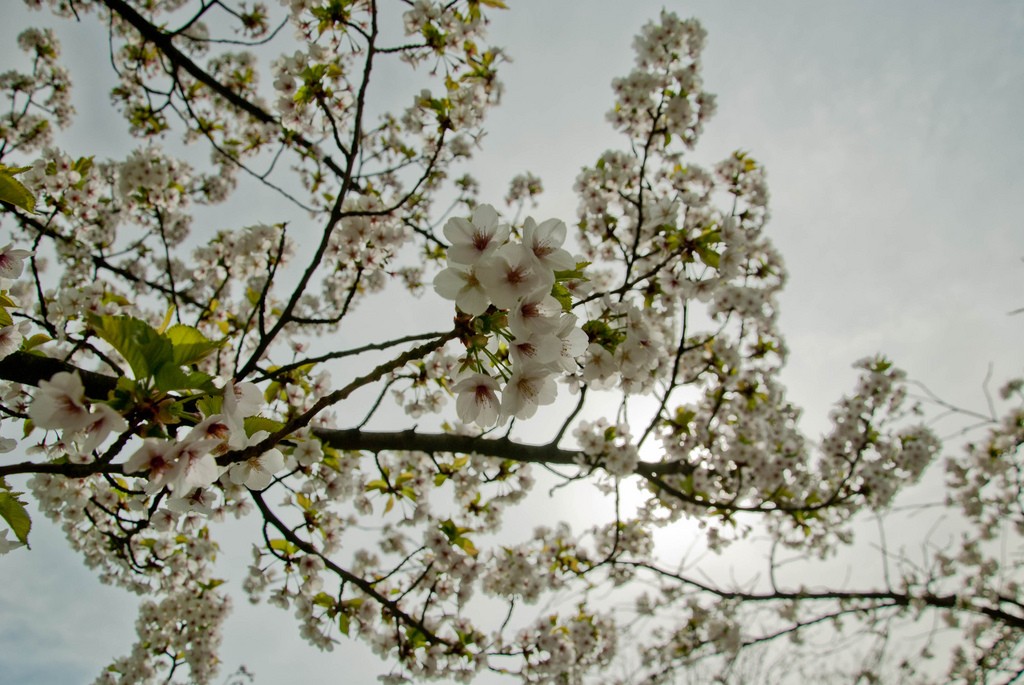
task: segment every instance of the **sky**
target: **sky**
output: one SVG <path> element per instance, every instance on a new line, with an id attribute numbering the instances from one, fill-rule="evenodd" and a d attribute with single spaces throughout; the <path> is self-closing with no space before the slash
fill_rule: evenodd
<path id="1" fill-rule="evenodd" d="M 709 33 L 704 59 L 705 88 L 718 95 L 718 108 L 694 157 L 708 165 L 742 148 L 767 167 L 772 217 L 768 231 L 789 266 L 790 282 L 781 297 L 780 325 L 792 353 L 783 377 L 792 400 L 806 409 L 803 427 L 813 436 L 828 428 L 827 406 L 854 385 L 853 361 L 881 351 L 941 397 L 970 408 L 985 408 L 984 380 L 991 367 L 994 389 L 1002 379 L 1022 373 L 1021 346 L 1024 316 L 1008 314 L 1024 305 L 1024 39 L 1024 4 L 1009 0 L 984 0 L 968 3 L 933 0 L 816 2 L 811 0 L 650 2 L 646 0 L 509 0 L 510 11 L 496 12 L 490 36 L 515 58 L 504 70 L 505 102 L 489 119 L 489 133 L 471 171 L 481 179 L 481 201 L 499 204 L 512 175 L 528 170 L 542 177 L 546 191 L 531 213 L 539 219 L 558 216 L 571 224 L 577 207 L 571 188 L 578 169 L 624 141 L 604 121 L 611 102 L 610 79 L 630 70 L 632 35 L 663 8 L 700 19 Z M 126 653 L 133 637 L 133 600 L 95 580 L 52 528 L 37 516 L 32 549 L 0 557 L 0 671 L 10 683 L 88 683 L 110 658 Z M 252 608 L 239 596 L 225 630 L 225 673 L 243 663 L 257 674 L 257 682 L 370 682 L 375 657 L 350 642 L 322 655 L 296 638 L 292 617 L 275 609 Z M 117 149 L 74 149 L 107 137 L 98 133 L 112 120 L 97 70 L 105 67 L 105 44 L 94 31 L 74 32 L 66 45 L 82 117 L 66 141 L 77 153 L 116 156 Z M 11 38 L 25 25 L 38 25 L 46 18 L 5 0 L 3 68 L 12 60 Z M 227 529 L 224 563 L 247 564 L 246 535 L 256 530 L 252 523 Z"/>

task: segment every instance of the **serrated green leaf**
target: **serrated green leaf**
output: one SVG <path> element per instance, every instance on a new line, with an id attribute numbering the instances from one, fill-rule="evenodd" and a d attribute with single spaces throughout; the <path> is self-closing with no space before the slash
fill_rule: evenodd
<path id="1" fill-rule="evenodd" d="M 154 375 L 155 370 L 173 361 L 173 351 L 171 343 L 147 323 L 129 316 L 97 316 L 91 313 L 87 317 L 88 322 L 96 333 L 122 355 L 132 368 L 136 380 Z"/>
<path id="2" fill-rule="evenodd" d="M 187 326 L 172 327 L 165 336 L 144 321 L 128 316 L 97 316 L 89 313 L 88 321 L 96 334 L 117 350 L 129 364 L 136 380 L 152 377 L 156 386 L 161 391 L 196 389 L 214 392 L 213 377 L 207 374 L 180 368 L 185 364 L 199 360 L 218 345 Z M 180 341 L 177 346 L 173 341 Z"/>
<path id="3" fill-rule="evenodd" d="M 31 520 L 23 503 L 11 492 L 0 492 L 0 515 L 6 522 L 18 540 L 24 544 L 28 545 L 28 537 L 31 527 Z"/>
<path id="4" fill-rule="evenodd" d="M 556 270 L 555 273 L 556 280 L 560 281 L 571 280 L 578 280 L 589 281 L 586 277 L 585 270 L 591 263 L 590 261 L 581 261 L 576 263 L 574 269 L 562 270 Z"/>
<path id="5" fill-rule="evenodd" d="M 34 214 L 35 208 L 35 197 L 20 181 L 16 179 L 9 169 L 5 168 L 0 171 L 0 201 L 14 205 Z"/>
<path id="6" fill-rule="evenodd" d="M 279 430 L 285 425 L 281 422 L 277 421 L 261 416 L 252 416 L 244 418 L 244 426 L 247 436 L 251 436 L 260 431 L 265 431 L 269 433 L 274 433 Z"/>
<path id="7" fill-rule="evenodd" d="M 208 417 L 220 413 L 222 405 L 222 397 L 215 395 L 209 395 L 200 399 L 196 402 L 196 406 L 203 415 Z"/>
<path id="8" fill-rule="evenodd" d="M 561 306 L 564 312 L 571 312 L 572 306 L 572 295 L 568 288 L 564 284 L 556 282 L 552 287 L 550 294 Z"/>
<path id="9" fill-rule="evenodd" d="M 216 392 L 217 388 L 213 383 L 213 377 L 205 373 L 185 370 L 173 364 L 164 364 L 157 368 L 153 375 L 156 389 L 166 392 L 177 390 L 199 389 L 208 392 Z"/>
<path id="10" fill-rule="evenodd" d="M 180 389 L 186 389 L 192 386 L 187 373 L 175 366 L 168 364 L 163 364 L 152 373 L 156 387 L 163 392 Z"/>
<path id="11" fill-rule="evenodd" d="M 11 316 L 8 311 L 0 306 L 0 327 L 4 327 L 8 326 L 13 325 L 13 320 Z"/>
<path id="12" fill-rule="evenodd" d="M 417 649 L 427 644 L 427 639 L 425 634 L 415 627 L 407 626 L 405 632 L 407 638 L 413 649 Z"/>
<path id="13" fill-rule="evenodd" d="M 181 324 L 176 324 L 165 331 L 164 336 L 171 342 L 174 362 L 179 365 L 193 364 L 200 361 L 221 346 L 220 342 L 208 340 L 197 328 Z"/>

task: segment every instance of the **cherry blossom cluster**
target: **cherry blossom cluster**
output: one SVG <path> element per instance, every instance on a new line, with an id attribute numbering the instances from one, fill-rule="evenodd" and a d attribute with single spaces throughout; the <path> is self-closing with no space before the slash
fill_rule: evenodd
<path id="1" fill-rule="evenodd" d="M 342 309 L 355 283 L 359 283 L 371 292 L 379 292 L 387 282 L 387 268 L 395 255 L 406 241 L 408 236 L 408 229 L 399 223 L 394 216 L 387 213 L 383 202 L 374 196 L 361 196 L 346 202 L 343 208 L 344 215 L 340 229 L 332 234 L 327 253 L 328 258 L 337 265 L 334 271 L 325 278 L 324 289 L 325 299 L 336 309 Z"/>
<path id="2" fill-rule="evenodd" d="M 71 84 L 67 70 L 59 64 L 60 46 L 53 31 L 49 29 L 29 29 L 20 33 L 17 40 L 19 48 L 33 57 L 31 74 L 10 70 L 0 73 L 0 90 L 10 102 L 10 106 L 4 108 L 6 113 L 0 117 L 0 137 L 5 143 L 5 152 L 29 153 L 51 144 L 53 133 L 51 122 L 64 129 L 69 123 L 74 110 L 71 104 Z"/>
<path id="3" fill-rule="evenodd" d="M 394 397 L 408 415 L 416 419 L 425 414 L 439 412 L 446 405 L 448 394 L 445 389 L 450 378 L 457 373 L 459 366 L 458 358 L 446 348 L 441 348 L 420 362 L 407 365 L 405 372 L 395 372 L 392 376 L 393 380 L 403 379 L 407 381 L 407 385 L 401 385 L 392 391 Z"/>
<path id="4" fill-rule="evenodd" d="M 878 430 L 896 421 L 906 400 L 905 374 L 881 356 L 859 360 L 855 366 L 863 371 L 854 394 L 841 400 L 831 414 L 834 430 L 823 440 L 822 449 L 829 458 L 821 463 L 823 481 L 832 483 L 844 481 L 856 485 L 857 490 L 876 508 L 886 507 L 902 484 L 916 482 L 937 453 L 940 445 L 930 430 L 922 426 L 901 427 L 897 433 L 891 435 Z M 851 480 L 851 471 L 857 472 Z"/>
<path id="5" fill-rule="evenodd" d="M 629 425 L 622 423 L 612 425 L 603 417 L 593 422 L 581 421 L 573 430 L 581 451 L 581 463 L 590 466 L 599 466 L 613 476 L 625 476 L 633 473 L 639 460 L 638 450 L 630 435 Z"/>
<path id="6" fill-rule="evenodd" d="M 673 320 L 654 308 L 641 308 L 628 301 L 616 301 L 606 298 L 601 301 L 600 313 L 587 323 L 585 329 L 590 339 L 582 369 L 581 379 L 596 389 L 618 389 L 627 394 L 646 394 L 652 391 L 656 383 L 666 372 L 671 358 L 668 347 L 673 335 Z"/>
<path id="7" fill-rule="evenodd" d="M 73 159 L 59 149 L 47 147 L 23 177 L 23 181 L 35 190 L 38 204 L 68 217 L 78 219 L 82 228 L 86 225 L 106 225 L 116 220 L 102 200 L 105 181 L 88 163 Z M 97 239 L 108 235 L 98 234 Z"/>
<path id="8" fill-rule="evenodd" d="M 615 109 L 607 115 L 615 127 L 638 139 L 649 139 L 657 146 L 667 146 L 674 137 L 682 140 L 687 147 L 692 147 L 701 133 L 705 121 L 713 114 L 715 107 L 714 96 L 702 90 L 700 71 L 700 57 L 707 34 L 696 20 L 681 20 L 673 14 L 663 10 L 660 21 L 646 24 L 634 41 L 637 68 L 626 77 L 612 80 L 616 96 Z"/>
<path id="9" fill-rule="evenodd" d="M 273 85 L 276 93 L 275 108 L 285 126 L 300 131 L 315 130 L 318 124 L 322 126 L 326 121 L 317 111 L 317 106 L 323 106 L 343 117 L 354 100 L 353 86 L 347 81 L 346 65 L 341 62 L 342 56 L 349 54 L 333 52 L 318 44 L 310 43 L 305 51 L 298 51 L 277 61 L 274 66 L 276 77 Z"/>
<path id="10" fill-rule="evenodd" d="M 474 319 L 463 366 L 469 372 L 451 387 L 458 396 L 456 406 L 461 421 L 487 427 L 514 417 L 524 419 L 533 415 L 538 407 L 552 403 L 556 395 L 554 375 L 578 370 L 577 357 L 585 351 L 586 336 L 577 325 L 577 316 L 570 314 L 552 294 L 561 272 L 574 272 L 577 262 L 562 246 L 566 237 L 566 224 L 554 219 L 537 224 L 531 217 L 524 221 L 521 241 L 512 241 L 510 227 L 500 222 L 497 212 L 489 204 L 477 206 L 470 219 L 452 218 L 443 229 L 451 244 L 447 251 L 448 265 L 434 280 L 435 290 L 444 298 L 454 300 L 459 310 Z M 492 348 L 499 340 L 504 343 L 507 359 L 498 358 L 501 350 Z M 500 380 L 491 375 L 490 368 L 497 369 Z"/>
<path id="11" fill-rule="evenodd" d="M 520 203 L 524 203 L 529 200 L 536 206 L 536 197 L 542 192 L 543 188 L 542 182 L 540 178 L 531 173 L 527 172 L 513 177 L 509 184 L 509 189 L 505 197 L 506 204 L 513 205 Z"/>
<path id="12" fill-rule="evenodd" d="M 224 388 L 220 413 L 208 416 L 191 429 L 185 437 L 175 442 L 153 437 L 145 439 L 142 446 L 124 463 L 125 473 L 145 472 L 147 480 L 146 490 L 152 494 L 168 486 L 176 500 L 183 500 L 186 507 L 209 508 L 211 495 L 205 489 L 223 476 L 231 483 L 259 490 L 268 487 L 276 473 L 285 469 L 284 457 L 280 450 L 273 448 L 227 467 L 226 473 L 217 463 L 216 455 L 232 450 L 240 450 L 260 443 L 269 433 L 265 431 L 257 431 L 248 436 L 244 424 L 244 419 L 258 414 L 263 405 L 263 394 L 252 383 L 228 383 Z"/>
<path id="13" fill-rule="evenodd" d="M 24 269 L 24 260 L 32 255 L 32 251 L 13 247 L 13 243 L 0 247 L 0 299 L 3 303 L 0 307 L 0 311 L 10 323 L 0 326 L 0 359 L 3 359 L 21 348 L 23 342 L 33 329 L 30 322 L 26 320 L 15 322 L 7 308 L 16 308 L 21 306 L 20 299 L 12 295 L 12 291 L 17 290 L 21 291 L 25 290 L 24 286 L 19 287 L 14 282 L 21 276 Z"/>
<path id="14" fill-rule="evenodd" d="M 520 674 L 524 683 L 582 682 L 583 676 L 609 663 L 616 650 L 617 636 L 616 623 L 610 617 L 585 611 L 582 607 L 576 615 L 562 617 L 555 615 L 537 620 L 535 624 L 519 632 L 516 637 L 515 647 L 521 650 L 526 662 Z"/>
<path id="15" fill-rule="evenodd" d="M 736 604 L 725 601 L 717 602 L 710 605 L 696 596 L 672 597 L 670 591 L 666 591 L 663 600 L 673 600 L 671 606 L 678 619 L 676 624 L 686 628 L 677 630 L 670 627 L 658 627 L 651 631 L 652 643 L 641 647 L 640 654 L 646 675 L 645 681 L 657 685 L 667 685 L 675 680 L 677 668 L 695 663 L 702 657 L 708 656 L 702 649 L 712 646 L 727 658 L 734 659 L 741 645 L 742 633 L 736 619 Z M 640 615 L 648 614 L 655 606 L 655 600 L 642 595 L 637 602 Z"/>
<path id="16" fill-rule="evenodd" d="M 193 293 L 196 298 L 207 298 L 217 293 L 219 298 L 245 297 L 246 293 L 235 293 L 232 287 L 235 283 L 244 284 L 246 290 L 259 291 L 264 285 L 270 272 L 276 267 L 287 262 L 295 251 L 294 241 L 285 235 L 283 225 L 257 224 L 233 231 L 221 231 L 205 244 L 195 248 L 192 255 L 190 271 L 183 274 Z"/>
<path id="17" fill-rule="evenodd" d="M 75 463 L 88 463 L 94 459 L 93 451 L 98 447 L 113 433 L 120 433 L 128 429 L 128 424 L 122 415 L 107 404 L 100 402 L 87 402 L 84 387 L 77 373 L 60 372 L 47 381 L 41 381 L 34 400 L 29 408 L 29 416 L 37 427 L 47 430 L 56 429 L 62 431 L 61 450 Z"/>
<path id="18" fill-rule="evenodd" d="M 1003 399 L 1018 397 L 1018 406 L 1009 408 L 983 439 L 967 444 L 964 456 L 947 458 L 945 465 L 947 483 L 950 489 L 950 503 L 958 505 L 977 526 L 983 539 L 995 539 L 1002 527 L 1010 521 L 1018 534 L 1024 533 L 1024 517 L 1019 516 L 1024 500 L 1024 486 L 1017 466 L 1024 444 L 1024 411 L 1022 407 L 1024 382 L 1018 379 L 1005 384 L 1000 393 Z"/>
<path id="19" fill-rule="evenodd" d="M 412 64 L 416 64 L 432 56 L 439 57 L 447 53 L 456 52 L 479 38 L 482 34 L 486 23 L 485 19 L 478 11 L 474 13 L 471 7 L 459 8 L 457 3 L 450 3 L 437 0 L 413 0 L 410 9 L 403 14 L 404 31 L 407 36 L 423 36 L 425 49 L 403 53 L 403 59 Z"/>
<path id="20" fill-rule="evenodd" d="M 167 655 L 174 655 L 173 660 L 188 666 L 191 681 L 200 684 L 210 683 L 217 673 L 220 661 L 217 655 L 221 639 L 220 627 L 230 610 L 230 598 L 199 588 L 169 593 L 158 602 L 148 601 L 142 603 L 136 623 L 138 639 L 129 655 L 113 661 L 95 681 L 95 685 L 112 685 L 128 682 L 153 682 L 164 667 Z"/>
<path id="21" fill-rule="evenodd" d="M 213 202 L 219 195 L 213 189 L 225 179 L 216 174 L 209 176 L 194 172 L 190 165 L 164 153 L 159 147 L 151 145 L 131 152 L 124 162 L 95 162 L 90 158 L 73 159 L 59 150 L 48 148 L 22 179 L 38 192 L 38 205 L 52 212 L 51 228 L 64 237 L 53 245 L 62 266 L 61 288 L 48 290 L 44 294 L 49 304 L 45 312 L 53 334 L 62 337 L 67 333 L 66 324 L 86 311 L 140 315 L 146 300 L 125 297 L 133 291 L 142 295 L 170 281 L 205 297 L 201 289 L 203 272 L 202 262 L 191 271 L 186 262 L 171 255 L 170 261 L 152 254 L 167 255 L 171 247 L 181 245 L 190 233 L 192 202 Z M 97 266 L 128 281 L 126 288 L 118 288 L 115 281 L 95 278 Z M 91 251 L 115 249 L 124 256 L 93 259 Z M 224 285 L 221 280 L 211 285 L 209 293 Z M 126 230 L 125 224 L 132 224 L 133 231 Z M 122 242 L 128 233 L 132 239 Z M 200 256 L 208 248 L 199 248 Z"/>
<path id="22" fill-rule="evenodd" d="M 452 164 L 473 152 L 484 115 L 502 93 L 495 69 L 504 53 L 481 44 L 493 0 L 415 0 L 401 4 L 387 24 L 386 3 L 285 0 L 277 11 L 258 3 L 135 2 L 132 18 L 110 3 L 49 1 L 68 17 L 98 8 L 108 20 L 117 85 L 112 95 L 133 134 L 146 140 L 121 162 L 74 158 L 48 144 L 48 132 L 68 122 L 68 85 L 49 31 L 22 34 L 36 71 L 0 75 L 13 112 L 0 120 L 0 156 L 44 149 L 14 168 L 37 198 L 38 213 L 3 212 L 21 232 L 0 253 L 0 311 L 27 302 L 0 331 L 0 359 L 31 349 L 81 369 L 41 379 L 33 392 L 12 383 L 0 389 L 3 409 L 48 433 L 29 453 L 37 470 L 28 487 L 99 578 L 154 597 L 140 608 L 137 643 L 98 682 L 145 682 L 187 666 L 192 682 L 211 682 L 227 599 L 213 574 L 212 521 L 257 511 L 265 527 L 242 588 L 248 596 L 293 612 L 300 636 L 318 649 L 331 650 L 342 636 L 361 639 L 393 666 L 384 682 L 469 681 L 486 668 L 517 675 L 525 682 L 579 682 L 606 668 L 632 625 L 654 624 L 651 641 L 638 640 L 644 682 L 672 682 L 676 669 L 711 653 L 730 661 L 765 629 L 782 635 L 821 618 L 771 575 L 772 596 L 658 567 L 653 529 L 684 517 L 698 520 L 711 552 L 766 526 L 774 546 L 824 556 L 849 539 L 858 512 L 888 512 L 901 488 L 919 480 L 939 449 L 932 432 L 908 421 L 903 376 L 882 359 L 864 360 L 862 379 L 832 414 L 834 426 L 817 450 L 798 430 L 799 415 L 777 377 L 788 351 L 776 327 L 776 295 L 786 280 L 782 261 L 764 234 L 769 199 L 764 168 L 743 151 L 705 169 L 687 157 L 715 106 L 700 73 L 704 31 L 666 11 L 635 40 L 636 67 L 615 83 L 611 123 L 630 139 L 621 151 L 607 151 L 577 176 L 579 259 L 568 252 L 566 224 L 517 216 L 542 188 L 532 173 L 515 176 L 505 199 L 517 215 L 506 224 L 492 206 L 477 204 L 473 178 L 452 179 Z M 901 585 L 873 605 L 835 600 L 827 610 L 879 618 L 878 607 L 916 615 L 939 605 L 950 624 L 968 615 L 971 648 L 953 653 L 954 671 L 966 680 L 981 657 L 1000 652 L 998 612 L 1019 607 L 1017 587 L 990 542 L 1023 506 L 1018 470 L 1022 419 L 1018 409 L 947 469 L 953 497 L 985 538 L 943 548 L 920 567 L 893 560 Z M 630 516 L 617 496 L 613 516 L 578 534 L 564 522 L 535 530 L 522 542 L 501 527 L 535 487 L 532 462 L 550 465 L 568 489 L 588 480 L 607 494 L 639 485 L 645 499 Z M 433 288 L 457 307 L 453 330 L 384 339 L 347 318 L 353 309 L 397 281 L 414 293 L 443 257 Z M 223 201 L 243 179 L 302 214 L 303 220 L 261 216 L 244 228 L 189 235 L 195 205 Z M 168 325 L 186 337 L 168 383 L 126 374 L 132 350 L 101 334 L 96 318 L 118 318 L 169 343 Z M 588 391 L 552 441 L 515 450 L 515 431 L 496 441 L 478 430 L 530 417 L 556 399 L 556 378 Z M 442 411 L 451 395 L 459 421 L 440 434 L 370 430 L 390 392 L 412 418 Z M 386 59 L 431 70 L 409 93 L 388 96 L 409 105 L 379 115 L 377 78 Z M 597 593 L 635 580 L 662 591 L 636 600 L 637 624 L 616 626 L 620 606 L 596 613 Z M 273 27 L 290 25 L 300 42 L 261 70 L 262 42 Z M 616 418 L 578 421 L 592 390 L 617 392 Z M 210 154 L 175 158 L 151 141 L 175 130 Z M 87 370 L 123 376 L 112 393 L 86 397 Z M 468 620 L 480 597 L 508 608 L 491 623 Z M 199 359 L 187 353 L 188 338 L 217 347 Z M 347 383 L 332 389 L 327 363 L 336 363 Z M 740 612 L 746 597 L 772 609 Z M 6 283 L 24 272 L 32 244 L 31 279 Z M 0 554 L 18 544 L 0 529 Z M 17 494 L 0 479 L 5 504 Z"/>
<path id="23" fill-rule="evenodd" d="M 150 682 L 160 673 L 181 664 L 188 664 L 194 683 L 209 683 L 217 668 L 216 650 L 220 640 L 220 629 L 229 607 L 229 599 L 214 588 L 219 583 L 212 573 L 218 546 L 210 539 L 205 517 L 192 512 L 179 513 L 165 507 L 155 515 L 146 512 L 151 503 L 143 493 L 126 488 L 124 482 L 97 477 L 70 479 L 51 474 L 38 474 L 28 482 L 41 512 L 61 526 L 71 546 L 81 554 L 87 566 L 96 570 L 102 582 L 121 586 L 137 594 L 156 595 L 156 600 L 144 602 L 137 623 L 139 638 L 128 656 L 119 658 L 100 674 L 97 682 Z"/>

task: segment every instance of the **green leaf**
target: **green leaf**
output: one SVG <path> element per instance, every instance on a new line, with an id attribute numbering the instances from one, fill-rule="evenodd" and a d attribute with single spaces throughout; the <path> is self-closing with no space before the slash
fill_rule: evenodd
<path id="1" fill-rule="evenodd" d="M 222 401 L 222 397 L 215 395 L 208 395 L 198 400 L 196 405 L 200 412 L 205 416 L 211 416 L 215 414 L 221 413 Z"/>
<path id="2" fill-rule="evenodd" d="M 592 263 L 588 261 L 581 261 L 576 263 L 575 268 L 566 270 L 556 270 L 554 273 L 557 281 L 560 282 L 570 280 L 579 280 L 588 281 L 584 269 Z"/>
<path id="3" fill-rule="evenodd" d="M 270 548 L 283 554 L 290 557 L 295 555 L 299 552 L 299 548 L 293 543 L 284 539 L 271 539 L 269 543 Z"/>
<path id="4" fill-rule="evenodd" d="M 16 537 L 23 544 L 28 544 L 28 537 L 31 527 L 31 520 L 23 503 L 16 497 L 17 493 L 9 492 L 0 492 L 0 515 L 5 520 Z"/>
<path id="5" fill-rule="evenodd" d="M 163 335 L 146 322 L 129 316 L 97 316 L 89 313 L 88 321 L 95 333 L 118 351 L 130 365 L 136 380 L 152 377 L 158 390 L 164 391 L 192 389 L 201 389 L 208 392 L 216 391 L 212 376 L 201 372 L 185 370 L 182 366 L 199 361 L 220 344 L 205 338 L 198 330 L 182 325 L 173 326 Z"/>
<path id="6" fill-rule="evenodd" d="M 83 184 L 86 179 L 85 178 L 93 166 L 93 156 L 79 158 L 79 159 L 74 162 L 73 169 L 81 175 Z"/>
<path id="7" fill-rule="evenodd" d="M 41 333 L 37 333 L 26 339 L 23 343 L 23 348 L 25 351 L 29 351 L 52 340 L 48 335 Z"/>
<path id="8" fill-rule="evenodd" d="M 244 427 L 247 436 L 251 436 L 260 431 L 265 431 L 272 434 L 279 430 L 284 426 L 283 422 L 277 421 L 261 416 L 253 416 L 244 418 Z"/>
<path id="9" fill-rule="evenodd" d="M 468 555 L 473 557 L 477 556 L 478 552 L 471 540 L 464 535 L 474 531 L 469 528 L 459 526 L 450 519 L 447 519 L 439 524 L 439 528 L 453 545 L 463 549 Z"/>
<path id="10" fill-rule="evenodd" d="M 165 330 L 164 335 L 170 342 L 172 346 L 172 355 L 175 363 L 179 365 L 193 364 L 200 361 L 221 346 L 220 342 L 208 340 L 197 328 L 181 324 L 177 324 Z"/>
<path id="11" fill-rule="evenodd" d="M 336 603 L 333 597 L 324 592 L 320 592 L 312 598 L 313 604 L 321 607 L 330 609 L 335 607 Z"/>
<path id="12" fill-rule="evenodd" d="M 173 348 L 170 342 L 144 321 L 126 316 L 97 316 L 89 313 L 87 320 L 98 336 L 107 342 L 124 357 L 131 367 L 136 380 L 154 375 L 157 369 L 173 361 Z"/>
<path id="13" fill-rule="evenodd" d="M 0 201 L 8 203 L 34 213 L 35 209 L 35 197 L 22 183 L 15 178 L 13 174 L 20 171 L 17 169 L 13 169 L 0 165 Z"/>
<path id="14" fill-rule="evenodd" d="M 572 306 L 572 295 L 568 288 L 561 283 L 556 282 L 553 286 L 550 295 L 561 305 L 563 312 L 571 312 Z"/>
<path id="15" fill-rule="evenodd" d="M 704 246 L 698 246 L 696 250 L 702 261 L 708 266 L 718 270 L 720 255 L 712 249 Z"/>
<path id="16" fill-rule="evenodd" d="M 467 538 L 461 536 L 452 542 L 454 544 L 462 549 L 471 557 L 475 557 L 478 555 L 478 551 L 474 544 Z"/>
<path id="17" fill-rule="evenodd" d="M 154 371 L 153 376 L 157 389 L 166 392 L 174 390 L 200 389 L 210 392 L 216 391 L 212 376 L 201 372 L 187 371 L 173 364 L 163 364 Z"/>
<path id="18" fill-rule="evenodd" d="M 214 578 L 207 582 L 200 582 L 199 587 L 205 591 L 211 590 L 225 583 L 225 580 L 221 579 Z"/>
<path id="19" fill-rule="evenodd" d="M 406 626 L 405 633 L 406 637 L 412 648 L 415 650 L 427 645 L 427 639 L 425 634 L 418 629 L 412 626 Z"/>
<path id="20" fill-rule="evenodd" d="M 170 305 L 167 309 L 161 326 L 157 329 L 159 333 L 163 334 L 166 330 L 169 325 L 175 310 L 174 305 Z"/>

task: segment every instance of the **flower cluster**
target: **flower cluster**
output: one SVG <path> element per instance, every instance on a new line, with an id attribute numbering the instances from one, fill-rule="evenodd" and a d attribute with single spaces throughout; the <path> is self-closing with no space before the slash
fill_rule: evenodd
<path id="1" fill-rule="evenodd" d="M 458 395 L 457 410 L 461 421 L 487 427 L 512 418 L 530 418 L 540 406 L 552 403 L 556 394 L 554 375 L 563 372 L 574 372 L 579 367 L 575 359 L 585 350 L 586 336 L 577 326 L 577 319 L 551 294 L 562 273 L 576 272 L 576 261 L 562 246 L 566 237 L 566 225 L 555 218 L 538 224 L 531 218 L 525 219 L 521 241 L 512 241 L 510 227 L 500 222 L 497 212 L 489 205 L 479 205 L 469 219 L 453 218 L 444 226 L 444 234 L 452 243 L 447 252 L 449 266 L 438 274 L 433 283 L 438 294 L 455 302 L 460 311 L 476 319 L 476 334 L 468 339 L 464 368 L 473 370 L 451 388 Z M 501 337 L 507 345 L 503 351 L 505 360 L 497 356 L 502 350 L 490 348 L 496 337 Z M 491 366 L 496 367 L 505 385 L 488 372 Z"/>
<path id="2" fill-rule="evenodd" d="M 608 116 L 613 125 L 637 138 L 650 139 L 655 145 L 667 145 L 675 137 L 680 139 L 690 148 L 699 136 L 705 122 L 715 111 L 714 96 L 702 90 L 700 71 L 700 57 L 706 33 L 696 20 L 681 20 L 674 14 L 663 11 L 660 22 L 646 24 L 634 42 L 637 68 L 627 76 L 613 81 L 616 98 L 616 107 Z"/>
<path id="3" fill-rule="evenodd" d="M 616 624 L 609 616 L 588 613 L 581 608 L 577 615 L 568 617 L 552 616 L 540 619 L 528 628 L 519 632 L 515 645 L 527 656 L 527 662 L 521 676 L 524 683 L 583 682 L 584 674 L 609 663 L 616 650 L 617 637 Z"/>
<path id="4" fill-rule="evenodd" d="M 592 466 L 599 466 L 613 476 L 625 476 L 633 473 L 639 460 L 637 446 L 631 441 L 629 426 L 623 422 L 613 426 L 605 419 L 601 418 L 593 422 L 581 421 L 574 430 L 574 434 L 579 444 L 583 463 Z"/>
<path id="5" fill-rule="evenodd" d="M 947 483 L 950 489 L 949 502 L 957 504 L 968 518 L 975 523 L 983 540 L 996 538 L 1003 527 L 1011 521 L 1017 534 L 1024 534 L 1024 518 L 1019 514 L 1024 508 L 1024 485 L 1020 476 L 1022 449 L 1024 445 L 1024 407 L 1019 404 L 1007 411 L 982 439 L 967 445 L 963 456 L 947 459 L 945 466 Z M 1015 380 L 1005 384 L 1001 396 L 1007 398 L 1014 394 L 1021 396 L 1022 380 Z"/>
<path id="6" fill-rule="evenodd" d="M 62 430 L 63 447 L 70 459 L 80 463 L 93 461 L 93 450 L 103 443 L 111 433 L 121 433 L 129 427 L 122 415 L 105 403 L 90 403 L 85 398 L 85 391 L 81 379 L 77 373 L 59 372 L 48 381 L 41 381 L 35 399 L 29 407 L 29 416 L 38 428 Z"/>
<path id="7" fill-rule="evenodd" d="M 221 627 L 230 605 L 229 599 L 214 587 L 221 582 L 212 575 L 218 546 L 210 538 L 205 517 L 190 511 L 182 514 L 167 509 L 151 512 L 149 497 L 137 490 L 125 487 L 124 481 L 94 476 L 83 478 L 66 478 L 53 474 L 37 474 L 28 482 L 41 512 L 61 527 L 71 546 L 81 554 L 86 565 L 97 571 L 101 582 L 118 585 L 151 599 L 142 603 L 136 627 L 139 637 L 128 655 L 117 659 L 97 678 L 98 683 L 152 682 L 161 671 L 187 665 L 191 673 L 190 682 L 209 683 L 215 674 Z"/>
<path id="8" fill-rule="evenodd" d="M 54 131 L 52 123 L 63 129 L 69 125 L 74 109 L 71 103 L 71 85 L 67 69 L 57 63 L 60 53 L 60 46 L 52 30 L 27 29 L 18 36 L 18 46 L 33 57 L 32 73 L 26 74 L 11 70 L 0 73 L 0 88 L 10 102 L 10 106 L 4 108 L 6 113 L 0 117 L 0 139 L 4 144 L 1 148 L 5 154 L 13 151 L 30 152 L 50 144 Z"/>
<path id="9" fill-rule="evenodd" d="M 511 205 L 525 203 L 528 199 L 536 207 L 536 198 L 543 190 L 542 180 L 538 177 L 531 173 L 527 172 L 515 176 L 510 180 L 509 189 L 505 197 L 506 204 Z"/>
<path id="10" fill-rule="evenodd" d="M 187 510 L 210 508 L 211 495 L 204 490 L 224 475 L 229 483 L 254 489 L 267 488 L 275 474 L 285 468 L 284 455 L 274 448 L 233 464 L 225 470 L 217 463 L 215 455 L 256 445 L 269 434 L 259 430 L 250 436 L 245 430 L 244 419 L 256 415 L 263 404 L 263 394 L 251 383 L 229 383 L 224 388 L 220 412 L 207 416 L 181 440 L 171 441 L 158 438 L 147 438 L 142 445 L 124 464 L 125 473 L 147 472 L 146 491 L 152 493 L 167 487 L 173 492 L 172 503 Z"/>
<path id="11" fill-rule="evenodd" d="M 160 662 L 171 654 L 176 666 L 180 663 L 189 666 L 191 681 L 197 683 L 210 683 L 216 674 L 220 661 L 217 655 L 221 640 L 220 628 L 230 610 L 230 599 L 211 591 L 189 589 L 172 593 L 157 602 L 147 601 L 140 606 L 136 627 L 138 638 L 129 656 L 116 659 L 95 681 L 95 685 L 111 685 L 129 682 L 147 683 L 156 681 Z"/>

